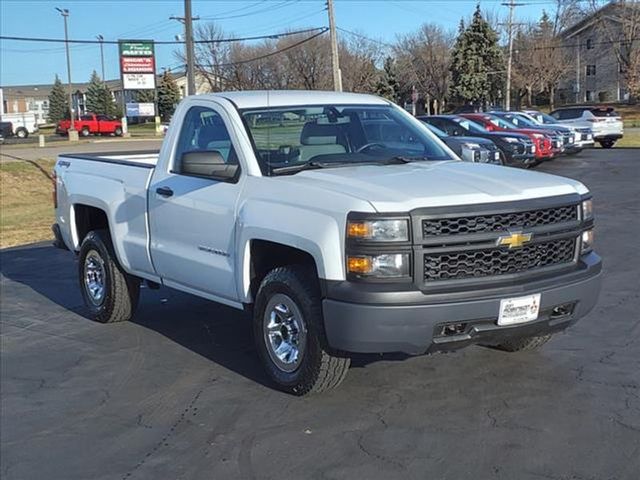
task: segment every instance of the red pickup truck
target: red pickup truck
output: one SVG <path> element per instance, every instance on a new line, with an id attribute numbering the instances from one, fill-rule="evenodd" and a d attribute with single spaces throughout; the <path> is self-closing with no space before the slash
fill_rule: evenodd
<path id="1" fill-rule="evenodd" d="M 117 136 L 121 136 L 123 132 L 122 125 L 120 121 L 106 115 L 87 114 L 82 116 L 74 122 L 75 128 L 81 136 L 87 137 L 92 134 L 99 134 L 104 135 L 109 134 L 113 134 Z M 71 125 L 71 120 L 62 120 L 57 123 L 56 133 L 62 135 L 66 135 Z"/>

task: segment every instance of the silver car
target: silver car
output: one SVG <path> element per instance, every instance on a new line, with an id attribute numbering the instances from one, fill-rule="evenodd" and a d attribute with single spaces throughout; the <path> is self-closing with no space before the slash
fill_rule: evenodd
<path id="1" fill-rule="evenodd" d="M 552 112 L 551 115 L 559 124 L 574 126 L 583 125 L 589 125 L 593 132 L 594 140 L 599 143 L 604 148 L 612 148 L 617 141 L 623 137 L 623 124 L 621 116 L 611 107 L 578 106 L 561 108 Z"/>

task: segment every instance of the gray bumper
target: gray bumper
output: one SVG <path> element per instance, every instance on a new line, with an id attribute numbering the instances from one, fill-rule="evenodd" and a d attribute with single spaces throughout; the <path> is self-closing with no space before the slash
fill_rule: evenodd
<path id="1" fill-rule="evenodd" d="M 596 305 L 601 285 L 601 260 L 597 258 L 577 280 L 539 288 L 534 286 L 486 298 L 442 302 L 441 295 L 437 303 L 391 305 L 387 304 L 355 303 L 327 298 L 323 302 L 323 308 L 326 334 L 331 347 L 345 352 L 365 353 L 401 352 L 415 354 L 460 348 L 474 343 L 495 344 L 508 337 L 539 335 L 561 331 L 587 314 Z M 514 326 L 497 326 L 497 318 L 501 299 L 526 295 L 541 292 L 540 314 L 538 320 Z M 446 326 L 452 327 L 445 335 L 444 331 Z"/>

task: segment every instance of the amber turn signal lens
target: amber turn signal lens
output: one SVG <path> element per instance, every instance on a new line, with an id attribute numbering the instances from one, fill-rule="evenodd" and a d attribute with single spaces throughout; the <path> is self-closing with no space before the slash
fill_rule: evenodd
<path id="1" fill-rule="evenodd" d="M 370 223 L 366 222 L 348 222 L 348 229 L 347 233 L 349 238 L 369 238 L 371 231 L 371 227 Z"/>
<path id="2" fill-rule="evenodd" d="M 372 268 L 372 261 L 371 257 L 355 256 L 349 256 L 347 261 L 348 271 L 349 273 L 358 274 L 367 274 L 371 272 Z"/>

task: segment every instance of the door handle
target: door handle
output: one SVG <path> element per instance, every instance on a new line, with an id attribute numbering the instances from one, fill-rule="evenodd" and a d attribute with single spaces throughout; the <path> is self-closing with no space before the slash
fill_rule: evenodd
<path id="1" fill-rule="evenodd" d="M 156 189 L 156 193 L 164 197 L 171 197 L 173 194 L 174 193 L 172 189 L 168 187 L 160 187 Z"/>

